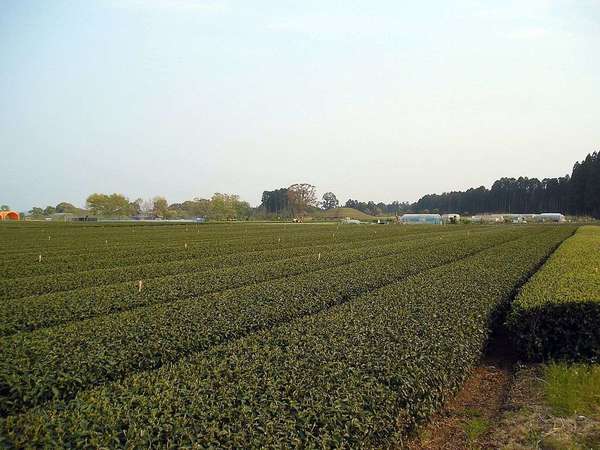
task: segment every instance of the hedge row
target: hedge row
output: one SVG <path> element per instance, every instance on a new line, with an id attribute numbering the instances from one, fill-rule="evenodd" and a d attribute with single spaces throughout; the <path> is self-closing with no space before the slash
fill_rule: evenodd
<path id="1" fill-rule="evenodd" d="M 18 233 L 11 236 L 4 227 L 0 243 L 18 242 L 18 247 L 9 248 L 8 251 L 35 252 L 38 246 L 42 245 L 49 249 L 58 250 L 62 247 L 67 250 L 76 250 L 84 245 L 90 248 L 96 247 L 100 249 L 104 248 L 105 240 L 121 245 L 126 245 L 135 242 L 164 242 L 180 240 L 191 237 L 195 239 L 222 239 L 263 238 L 272 234 L 284 234 L 288 233 L 300 236 L 327 234 L 331 231 L 331 225 L 314 225 L 310 227 L 297 227 L 285 225 L 252 225 L 241 224 L 233 226 L 219 225 L 215 227 L 191 225 L 190 226 L 172 225 L 146 231 L 138 225 L 126 228 L 120 228 L 109 231 L 96 227 L 84 227 L 78 231 L 68 227 L 58 229 L 50 227 L 46 230 L 41 230 L 30 233 Z M 365 227 L 347 227 L 348 233 L 366 233 Z M 403 231 L 388 229 L 389 234 Z M 47 241 L 48 234 L 53 238 Z M 379 231 L 384 231 L 380 226 Z"/>
<path id="2" fill-rule="evenodd" d="M 353 263 L 358 261 L 414 251 L 438 241 L 454 241 L 463 240 L 468 237 L 466 232 L 409 240 L 398 240 L 394 243 L 383 245 L 371 245 L 350 250 L 336 250 L 322 253 L 321 256 L 314 250 L 307 255 L 293 256 L 259 263 L 254 253 L 244 262 L 244 255 L 236 255 L 239 261 L 246 265 L 164 276 L 143 280 L 141 292 L 138 277 L 129 278 L 128 282 L 49 294 L 15 300 L 0 300 L 0 335 L 7 335 L 113 313 L 153 304 L 164 303 L 261 282 Z M 146 274 L 160 275 L 160 268 L 154 272 L 147 272 Z"/>
<path id="3" fill-rule="evenodd" d="M 527 357 L 537 360 L 553 358 L 600 361 L 600 226 L 584 226 L 579 229 L 575 235 L 564 242 L 543 267 L 524 288 L 513 304 L 508 322 L 517 345 Z"/>
<path id="4" fill-rule="evenodd" d="M 37 407 L 22 415 L 5 418 L 0 424 L 3 443 L 8 446 L 167 448 L 195 447 L 202 448 L 335 448 L 385 447 L 395 440 L 398 445 L 416 423 L 430 415 L 452 391 L 458 387 L 469 369 L 477 360 L 486 341 L 493 313 L 540 262 L 569 232 L 558 227 L 486 250 L 472 257 L 427 271 L 316 315 L 307 317 L 209 350 L 158 370 L 133 374 L 120 381 L 82 392 L 71 402 L 56 401 L 44 408 Z"/>
<path id="5" fill-rule="evenodd" d="M 52 398 L 70 398 L 83 388 L 125 375 L 130 372 L 154 368 L 176 360 L 187 354 L 200 351 L 223 342 L 346 302 L 351 298 L 427 269 L 448 263 L 532 232 L 507 230 L 447 242 L 443 239 L 412 252 L 408 251 L 385 257 L 367 260 L 287 278 L 160 305 L 151 306 L 56 327 L 0 338 L 0 413 L 6 415 L 44 402 Z"/>
<path id="6" fill-rule="evenodd" d="M 275 249 L 256 251 L 248 251 L 242 246 L 239 253 L 231 253 L 218 256 L 198 257 L 191 257 L 187 251 L 180 251 L 181 259 L 172 261 L 130 265 L 75 272 L 52 274 L 26 278 L 0 280 L 0 299 L 14 299 L 19 298 L 105 285 L 127 281 L 154 278 L 170 275 L 237 266 L 251 263 L 272 261 L 291 257 L 315 254 L 348 249 L 357 249 L 362 247 L 383 245 L 399 241 L 420 239 L 426 236 L 436 236 L 444 233 L 436 233 L 416 234 L 412 233 L 400 236 L 363 239 L 357 242 L 353 240 L 336 241 L 329 238 L 330 242 L 323 245 L 313 245 L 294 247 L 279 247 Z M 444 231 L 445 234 L 459 231 Z"/>
<path id="7" fill-rule="evenodd" d="M 112 233 L 99 233 L 97 228 L 92 234 L 87 233 L 71 233 L 64 235 L 57 235 L 52 229 L 42 234 L 36 233 L 32 236 L 18 236 L 16 245 L 9 247 L 0 255 L 0 261 L 9 258 L 13 260 L 23 259 L 27 260 L 38 255 L 40 250 L 50 257 L 59 256 L 84 256 L 91 251 L 96 255 L 107 254 L 113 249 L 126 255 L 142 246 L 144 251 L 155 251 L 157 247 L 164 246 L 174 248 L 186 242 L 202 244 L 210 244 L 214 242 L 227 243 L 246 241 L 272 241 L 273 237 L 291 235 L 297 238 L 329 237 L 332 226 L 318 226 L 307 229 L 296 229 L 280 227 L 250 226 L 222 227 L 215 229 L 197 226 L 190 226 L 188 231 L 180 225 L 167 227 L 161 227 L 161 232 L 141 233 L 138 227 L 127 230 L 117 230 Z M 368 230 L 363 227 L 356 227 L 352 229 L 346 228 L 344 234 L 349 236 L 356 235 L 366 235 Z M 384 231 L 390 234 L 396 234 L 402 230 L 388 228 Z M 23 246 L 24 242 L 32 242 L 33 245 Z"/>
<path id="8" fill-rule="evenodd" d="M 77 257 L 64 256 L 48 257 L 43 257 L 41 263 L 38 262 L 37 256 L 10 260 L 0 262 L 0 271 L 5 279 L 91 270 L 101 268 L 110 268 L 149 263 L 167 262 L 176 260 L 209 257 L 235 253 L 304 246 L 311 245 L 323 245 L 336 241 L 359 241 L 367 239 L 379 239 L 389 237 L 390 234 L 375 230 L 371 227 L 361 227 L 362 233 L 349 232 L 345 231 L 340 236 L 335 227 L 327 226 L 328 233 L 300 234 L 294 231 L 279 235 L 271 234 L 259 239 L 240 239 L 233 241 L 223 241 L 215 240 L 195 245 L 191 241 L 185 249 L 185 242 L 181 242 L 178 249 L 168 248 L 163 248 L 155 252 L 145 252 L 145 244 L 140 244 L 136 250 L 128 250 L 127 255 L 119 254 L 115 248 L 110 249 L 111 253 L 99 256 L 91 253 Z M 418 230 L 409 230 L 395 235 L 413 234 Z"/>

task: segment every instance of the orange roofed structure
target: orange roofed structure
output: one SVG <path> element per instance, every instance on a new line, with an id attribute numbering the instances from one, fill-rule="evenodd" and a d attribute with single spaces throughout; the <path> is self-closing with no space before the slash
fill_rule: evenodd
<path id="1" fill-rule="evenodd" d="M 19 221 L 20 217 L 19 213 L 14 211 L 0 211 L 0 221 L 5 220 L 15 220 Z"/>

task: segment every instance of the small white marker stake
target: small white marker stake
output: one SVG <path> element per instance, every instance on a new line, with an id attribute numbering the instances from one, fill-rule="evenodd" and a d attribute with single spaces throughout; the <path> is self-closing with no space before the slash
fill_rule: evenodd
<path id="1" fill-rule="evenodd" d="M 318 261 L 320 261 L 321 257 L 321 253 L 318 253 Z"/>
<path id="2" fill-rule="evenodd" d="M 187 249 L 188 248 L 188 244 L 186 243 L 185 242 L 184 248 Z"/>
<path id="3" fill-rule="evenodd" d="M 40 262 L 41 264 L 42 260 L 42 256 L 40 253 L 38 260 L 38 262 Z"/>
<path id="4" fill-rule="evenodd" d="M 143 287 L 143 282 L 144 281 L 140 280 L 138 282 L 138 292 L 141 292 Z"/>
<path id="5" fill-rule="evenodd" d="M 278 238 L 278 242 L 281 242 L 281 238 Z"/>
<path id="6" fill-rule="evenodd" d="M 52 237 L 48 236 L 48 240 L 52 239 L 50 238 Z"/>

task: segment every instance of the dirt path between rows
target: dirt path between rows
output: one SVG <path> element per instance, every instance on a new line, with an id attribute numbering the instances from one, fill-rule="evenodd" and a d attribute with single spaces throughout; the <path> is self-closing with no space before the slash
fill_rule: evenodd
<path id="1" fill-rule="evenodd" d="M 490 432 L 494 424 L 499 421 L 510 390 L 513 379 L 513 369 L 517 359 L 505 334 L 498 334 L 491 339 L 485 355 L 480 364 L 473 370 L 456 396 L 420 430 L 419 434 L 407 445 L 410 450 L 443 450 L 482 449 L 495 448 L 494 443 L 490 439 Z"/>

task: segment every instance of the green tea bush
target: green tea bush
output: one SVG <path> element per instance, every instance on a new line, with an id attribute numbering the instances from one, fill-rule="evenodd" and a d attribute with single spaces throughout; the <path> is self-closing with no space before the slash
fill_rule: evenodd
<path id="1" fill-rule="evenodd" d="M 439 237 L 419 247 L 399 247 L 396 254 L 375 258 L 215 293 L 136 309 L 26 333 L 0 338 L 0 413 L 10 414 L 55 398 L 71 398 L 82 388 L 116 378 L 134 371 L 154 368 L 176 360 L 187 354 L 204 350 L 222 342 L 233 339 L 344 303 L 357 296 L 425 270 L 455 261 L 494 246 L 525 236 L 531 240 L 535 235 L 545 236 L 544 227 L 533 229 L 497 229 L 491 233 L 471 234 L 468 239 Z M 160 296 L 171 297 L 170 287 L 164 284 Z"/>
<path id="2" fill-rule="evenodd" d="M 423 259 L 415 254 L 411 264 L 421 264 L 421 270 L 400 281 L 390 276 L 386 287 L 370 292 L 327 309 L 305 310 L 291 322 L 275 325 L 190 356 L 174 364 L 163 365 L 160 369 L 136 373 L 133 369 L 123 379 L 79 392 L 72 401 L 57 400 L 0 421 L 0 438 L 5 446 L 23 447 L 148 448 L 329 448 L 385 447 L 394 442 L 400 445 L 407 432 L 428 416 L 458 387 L 484 348 L 495 311 L 511 298 L 513 292 L 571 231 L 565 227 L 551 227 L 545 231 L 487 246 L 474 244 L 467 252 L 470 240 L 456 246 L 434 246 Z M 281 292 L 265 303 L 273 311 L 305 302 L 302 296 L 308 287 L 297 284 L 298 289 Z M 363 268 L 344 277 L 344 284 L 353 283 L 358 295 L 371 274 Z M 325 300 L 324 294 L 313 280 L 313 291 L 305 295 Z M 89 368 L 88 363 L 79 362 L 79 371 Z M 126 348 L 135 339 L 121 341 Z M 427 265 L 434 258 L 442 265 Z M 261 315 L 245 315 L 245 320 Z M 18 388 L 22 395 L 28 389 Z"/>
<path id="3" fill-rule="evenodd" d="M 536 360 L 554 358 L 576 360 L 600 360 L 600 226 L 584 226 L 579 229 L 574 236 L 566 240 L 524 288 L 515 301 L 508 319 L 508 323 L 517 346 L 528 357 Z"/>
<path id="4" fill-rule="evenodd" d="M 130 275 L 128 282 L 18 299 L 0 300 L 0 336 L 51 326 L 131 309 L 147 305 L 163 303 L 261 282 L 353 263 L 359 261 L 391 255 L 403 252 L 412 252 L 436 242 L 468 239 L 465 232 L 429 236 L 408 240 L 396 239 L 392 244 L 380 245 L 379 241 L 367 246 L 343 250 L 331 249 L 327 252 L 318 245 L 309 251 L 303 246 L 301 256 L 294 257 L 296 249 L 288 249 L 277 253 L 278 259 L 267 258 L 263 263 L 253 252 L 247 260 L 244 253 L 235 255 L 237 261 L 243 264 L 219 269 L 185 273 L 180 266 L 181 275 L 160 276 L 148 279 L 135 272 L 125 271 Z M 145 273 L 160 274 L 165 264 Z M 138 289 L 138 280 L 143 280 L 143 289 Z"/>
<path id="5" fill-rule="evenodd" d="M 332 234 L 337 228 L 330 225 L 312 226 L 307 229 L 275 226 L 259 227 L 261 231 L 244 233 L 245 228 L 252 230 L 258 226 L 236 226 L 231 228 L 231 233 L 217 232 L 207 229 L 201 233 L 194 233 L 193 227 L 185 234 L 183 226 L 170 226 L 169 230 L 180 229 L 172 235 L 158 236 L 156 232 L 140 232 L 138 226 L 130 229 L 116 227 L 119 232 L 116 236 L 101 234 L 105 238 L 100 244 L 89 247 L 91 239 L 97 239 L 96 234 L 73 236 L 68 234 L 61 238 L 55 236 L 50 242 L 44 239 L 55 230 L 41 230 L 39 234 L 42 238 L 29 253 L 7 254 L 0 254 L 0 272 L 5 280 L 17 278 L 78 272 L 151 263 L 161 263 L 173 261 L 219 256 L 238 253 L 315 245 L 325 245 L 335 242 L 358 242 L 405 236 L 413 234 L 441 231 L 439 227 L 426 227 L 415 230 L 404 230 L 397 227 L 387 227 L 383 230 L 375 231 L 366 227 L 343 228 L 343 232 L 338 232 L 337 239 L 332 239 Z M 60 247 L 48 252 L 48 245 L 58 241 L 62 247 L 69 242 L 78 249 L 78 254 L 65 254 L 64 249 Z M 19 236 L 12 239 L 6 239 L 6 246 L 19 248 L 23 240 L 35 239 L 29 236 Z M 39 264 L 37 258 L 40 253 L 45 257 Z M 145 227 L 159 230 L 166 227 Z M 98 227 L 90 227 L 91 230 L 99 230 Z M 190 245 L 185 249 L 186 241 Z"/>
<path id="6" fill-rule="evenodd" d="M 139 259 L 124 267 L 116 255 L 112 255 L 108 262 L 114 266 L 106 268 L 33 276 L 26 278 L 15 278 L 0 280 L 0 302 L 4 299 L 13 299 L 105 285 L 134 280 L 156 278 L 163 276 L 251 264 L 299 256 L 342 250 L 350 250 L 364 247 L 396 243 L 400 241 L 421 239 L 427 235 L 435 236 L 443 233 L 413 233 L 400 236 L 382 236 L 376 240 L 367 235 L 357 242 L 354 237 L 334 242 L 330 237 L 327 244 L 294 246 L 279 246 L 274 249 L 258 251 L 243 242 L 239 244 L 238 252 L 206 257 L 206 245 L 192 240 L 188 249 L 180 242 L 176 250 L 163 244 L 160 248 L 161 255 L 154 258 L 159 260 L 164 253 L 169 253 L 171 258 L 177 257 L 179 259 L 141 263 Z M 27 262 L 27 266 L 38 264 L 32 256 Z M 149 256 L 144 247 L 144 259 Z M 54 264 L 53 260 L 47 264 Z"/>

